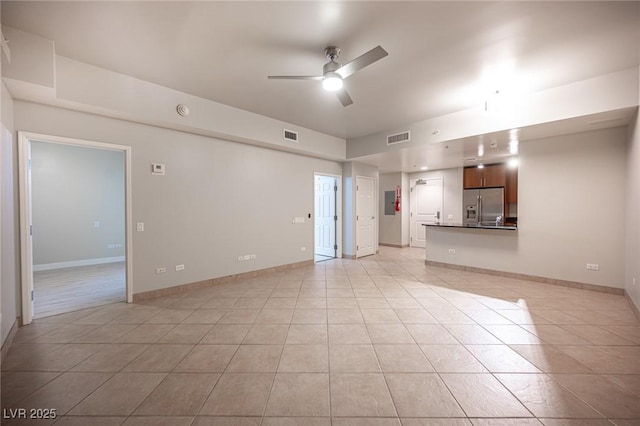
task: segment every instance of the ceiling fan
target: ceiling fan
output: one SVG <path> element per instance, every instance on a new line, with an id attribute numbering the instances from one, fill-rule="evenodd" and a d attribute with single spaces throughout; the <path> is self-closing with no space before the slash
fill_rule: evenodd
<path id="1" fill-rule="evenodd" d="M 337 60 L 340 55 L 340 48 L 333 46 L 328 46 L 325 50 L 326 57 L 330 60 L 323 67 L 323 75 L 319 76 L 268 76 L 268 79 L 284 79 L 307 80 L 318 80 L 322 81 L 323 88 L 328 91 L 334 91 L 344 107 L 351 105 L 353 101 L 343 86 L 343 80 L 347 78 L 356 72 L 389 55 L 380 45 L 372 49 L 346 64 L 342 66 Z"/>

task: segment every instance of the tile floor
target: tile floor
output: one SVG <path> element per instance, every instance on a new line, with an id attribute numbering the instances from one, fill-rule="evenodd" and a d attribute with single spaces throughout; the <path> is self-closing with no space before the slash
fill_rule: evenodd
<path id="1" fill-rule="evenodd" d="M 472 273 L 424 266 L 422 250 L 382 248 L 381 254 L 359 260 L 333 260 L 300 269 L 276 273 L 136 305 L 114 304 L 42 319 L 19 330 L 1 369 L 3 424 L 66 425 L 337 425 L 624 425 L 640 425 L 640 326 L 624 297 Z M 18 409 L 56 409 L 56 420 L 8 419 Z"/>

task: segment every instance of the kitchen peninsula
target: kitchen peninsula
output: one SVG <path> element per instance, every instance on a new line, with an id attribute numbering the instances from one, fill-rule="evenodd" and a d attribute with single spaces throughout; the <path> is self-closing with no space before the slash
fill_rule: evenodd
<path id="1" fill-rule="evenodd" d="M 479 272 L 487 272 L 502 275 L 513 275 L 519 272 L 517 268 L 519 253 L 518 228 L 514 226 L 492 225 L 446 224 L 424 224 L 425 234 L 425 264 L 433 266 L 442 266 Z"/>

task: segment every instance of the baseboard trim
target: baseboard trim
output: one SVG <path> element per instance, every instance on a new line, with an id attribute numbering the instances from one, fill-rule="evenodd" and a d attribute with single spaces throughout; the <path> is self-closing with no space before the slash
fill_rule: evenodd
<path id="1" fill-rule="evenodd" d="M 5 341 L 2 345 L 0 352 L 0 360 L 4 360 L 6 357 L 17 332 L 19 319 L 17 317 L 11 328 Z"/>
<path id="2" fill-rule="evenodd" d="M 354 260 L 356 259 L 356 256 L 354 255 L 343 254 L 342 257 L 342 258 Z"/>
<path id="3" fill-rule="evenodd" d="M 185 284 L 139 293 L 133 295 L 133 303 L 138 303 L 144 301 L 166 296 L 181 294 L 190 291 L 214 286 L 220 284 L 229 283 L 240 279 L 249 278 L 253 278 L 263 273 L 278 272 L 314 265 L 314 260 L 308 260 L 306 261 L 298 262 L 284 265 L 231 275 Z"/>
<path id="4" fill-rule="evenodd" d="M 628 301 L 628 302 L 631 307 L 631 309 L 638 320 L 640 321 L 640 310 L 638 306 L 636 306 L 634 302 L 629 293 L 625 290 L 624 293 L 625 296 Z"/>
<path id="5" fill-rule="evenodd" d="M 115 256 L 117 257 L 100 258 L 88 259 L 73 261 L 53 263 L 45 264 L 33 265 L 33 272 L 68 268 L 86 266 L 119 262 L 122 262 L 126 260 L 125 256 Z"/>
<path id="6" fill-rule="evenodd" d="M 592 284 L 550 278 L 538 276 L 523 274 L 502 271 L 475 267 L 439 262 L 425 260 L 425 265 L 429 266 L 433 266 L 464 271 L 504 277 L 536 282 L 553 285 L 587 290 L 616 295 L 625 295 L 624 289 Z"/>
<path id="7" fill-rule="evenodd" d="M 408 244 L 401 245 L 395 244 L 383 243 L 379 243 L 380 246 L 390 247 L 399 248 L 407 248 L 411 246 Z"/>

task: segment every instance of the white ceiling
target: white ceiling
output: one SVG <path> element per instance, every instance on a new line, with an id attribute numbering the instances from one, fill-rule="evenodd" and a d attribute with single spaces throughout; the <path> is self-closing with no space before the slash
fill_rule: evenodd
<path id="1" fill-rule="evenodd" d="M 57 54 L 212 100 L 339 137 L 349 139 L 481 105 L 489 93 L 497 89 L 514 94 L 532 92 L 639 65 L 640 2 L 419 2 L 373 2 L 363 1 L 341 2 L 218 2 L 115 1 L 111 2 L 2 1 L 2 23 L 55 41 Z M 355 104 L 344 108 L 333 93 L 325 92 L 318 81 L 267 80 L 266 75 L 319 75 L 326 60 L 323 51 L 328 44 L 341 47 L 343 64 L 380 44 L 390 55 L 350 77 L 345 84 Z"/>

